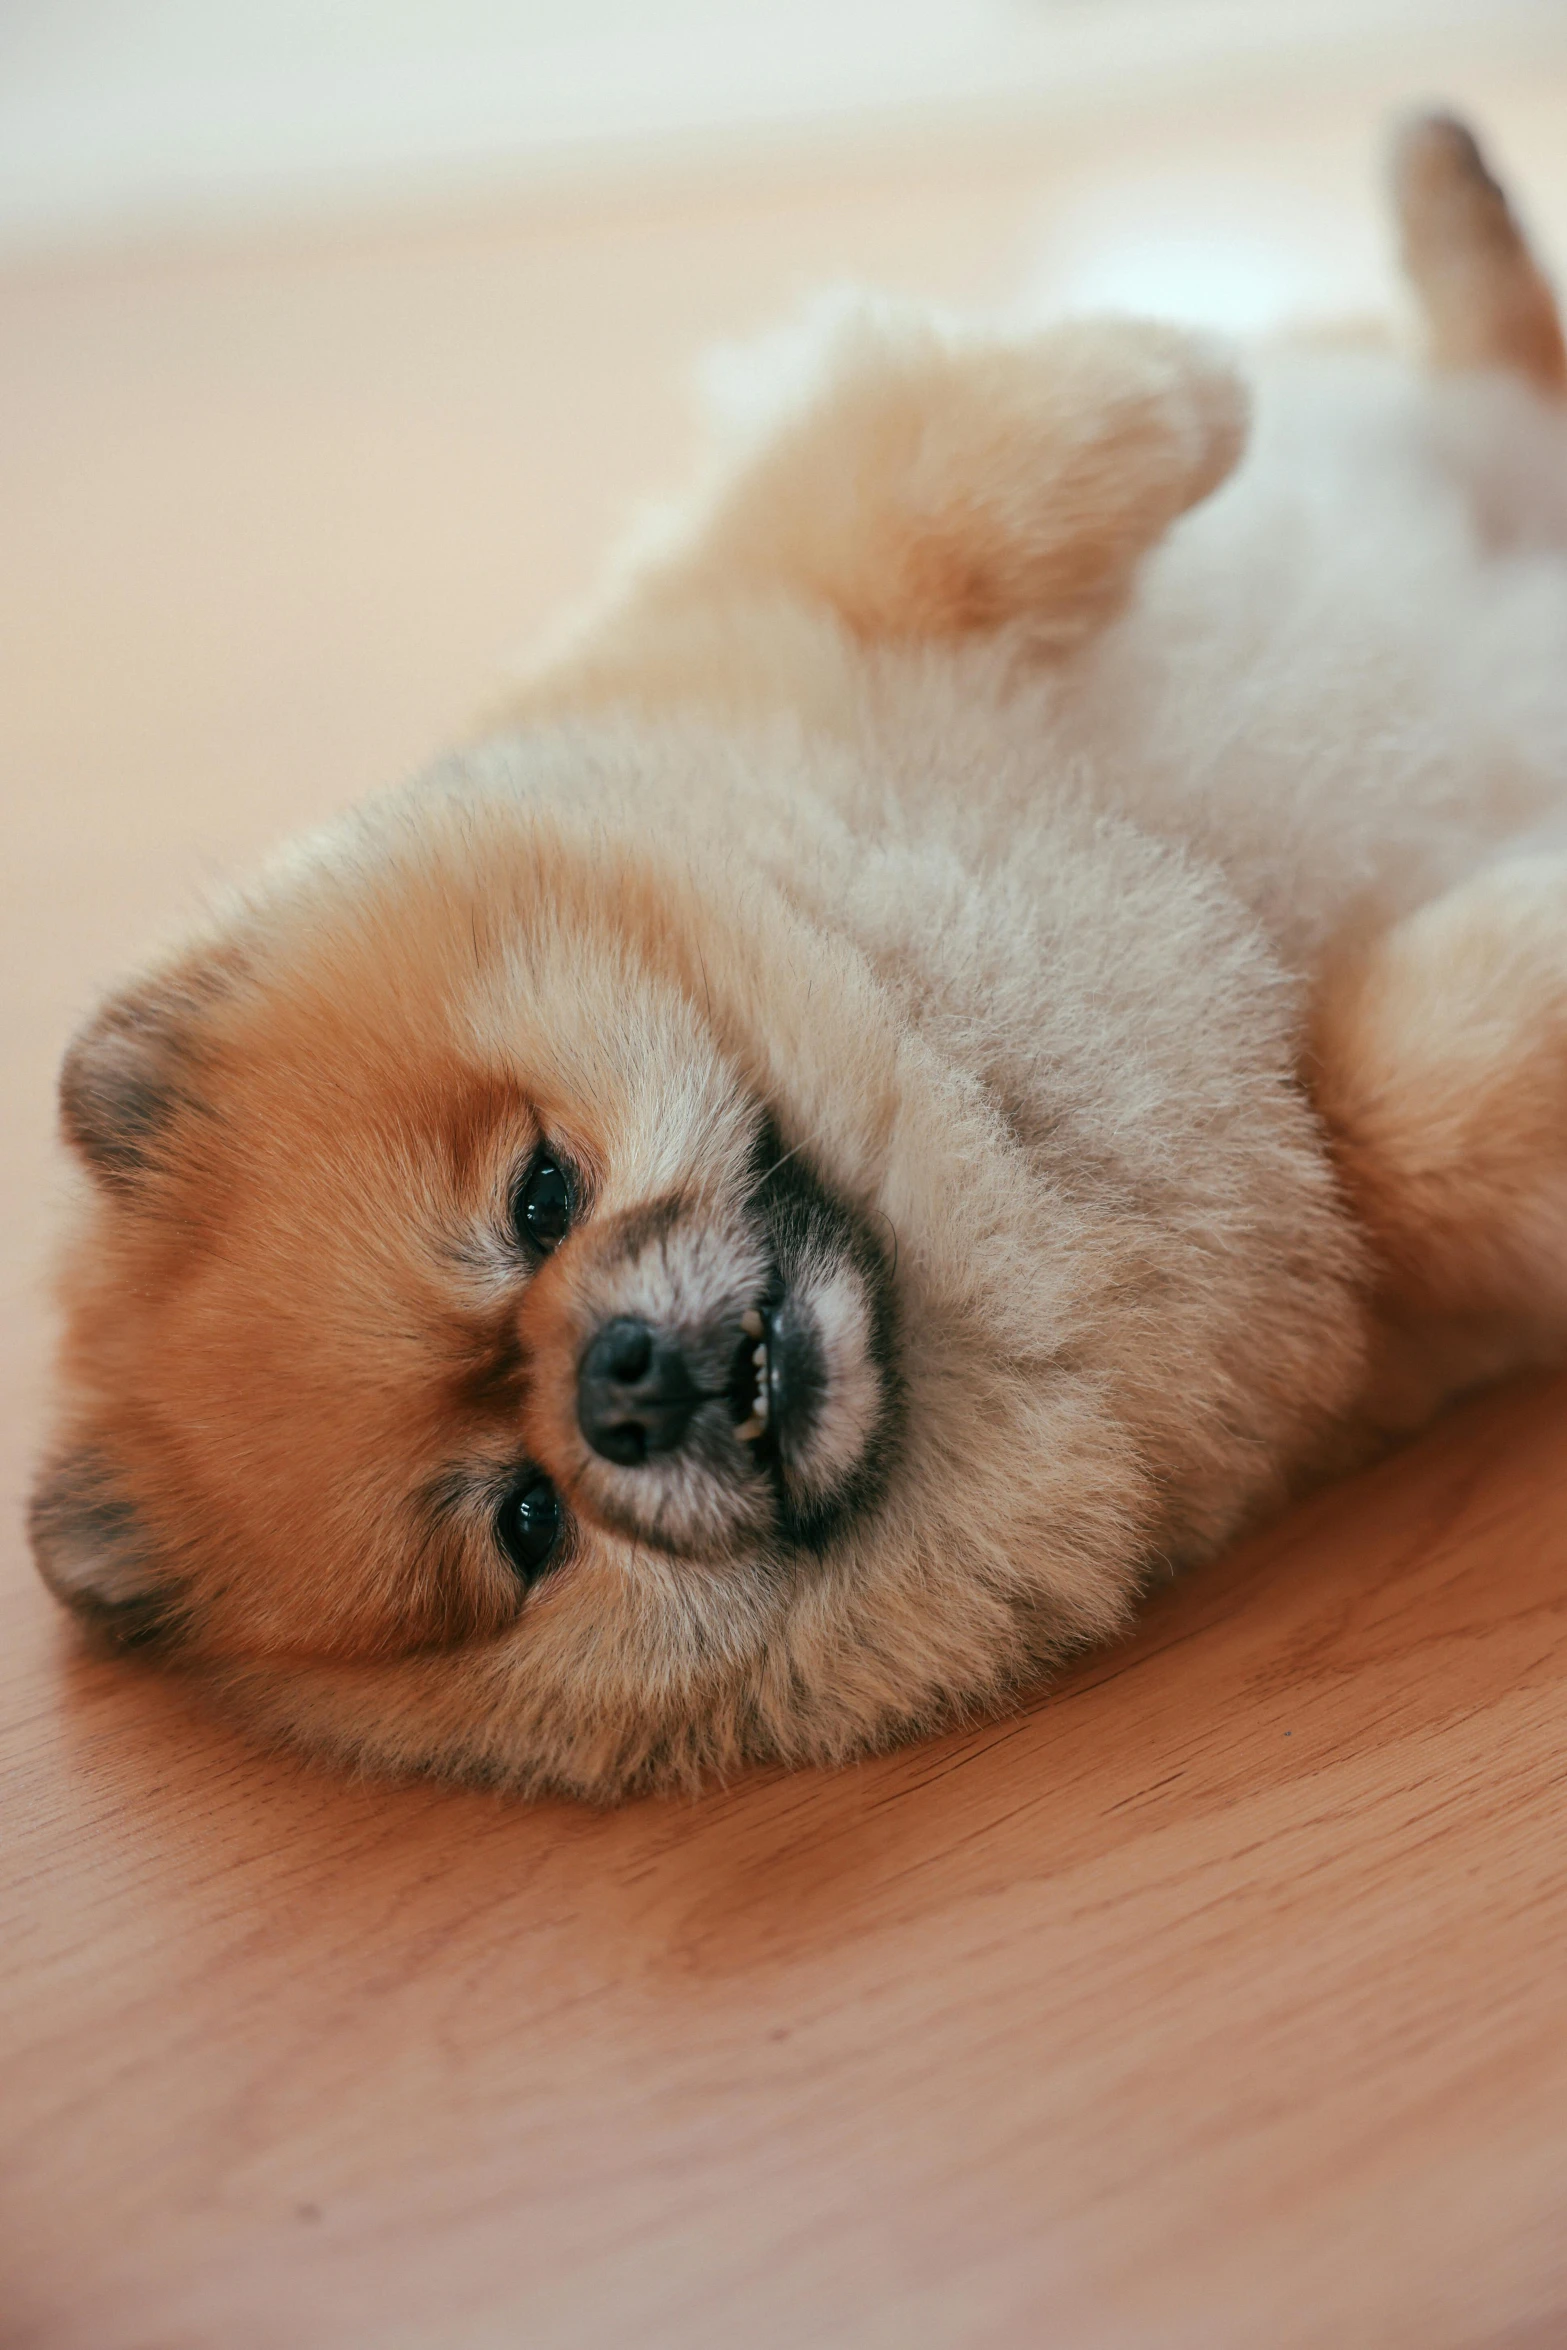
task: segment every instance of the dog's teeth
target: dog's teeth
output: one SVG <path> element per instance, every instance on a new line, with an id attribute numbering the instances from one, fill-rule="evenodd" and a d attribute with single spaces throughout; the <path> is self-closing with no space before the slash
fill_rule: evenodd
<path id="1" fill-rule="evenodd" d="M 735 1428 L 736 1437 L 743 1442 L 755 1441 L 766 1431 L 769 1414 L 769 1351 L 764 1320 L 759 1310 L 752 1308 L 742 1316 L 742 1327 L 746 1335 L 757 1341 L 750 1352 L 754 1376 L 754 1391 L 749 1417 Z"/>

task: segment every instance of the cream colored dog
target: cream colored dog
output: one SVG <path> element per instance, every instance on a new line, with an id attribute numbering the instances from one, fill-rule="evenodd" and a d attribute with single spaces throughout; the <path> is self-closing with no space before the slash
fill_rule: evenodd
<path id="1" fill-rule="evenodd" d="M 1424 360 L 1305 344 L 1236 358 L 1196 335 L 1110 319 L 1001 340 L 870 307 L 834 330 L 811 379 L 556 651 L 476 749 L 293 850 L 184 949 L 104 1006 L 67 1057 L 62 1120 L 88 1180 L 65 1278 L 64 1425 L 33 1505 L 39 1564 L 65 1601 L 116 1639 L 153 1642 L 271 1729 L 352 1760 L 608 1796 L 761 1758 L 832 1759 L 1010 1697 L 1074 1647 L 1118 1629 L 1143 1587 L 1487 1372 L 1560 1353 L 1567 1334 L 1567 835 L 1567 373 L 1553 302 L 1467 132 L 1426 119 L 1398 147 L 1397 200 L 1430 345 Z"/>

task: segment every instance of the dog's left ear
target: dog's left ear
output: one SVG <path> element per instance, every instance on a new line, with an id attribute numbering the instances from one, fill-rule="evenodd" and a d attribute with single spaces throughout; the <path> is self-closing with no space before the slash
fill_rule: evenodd
<path id="1" fill-rule="evenodd" d="M 29 1532 L 36 1563 L 49 1589 L 91 1630 L 119 1649 L 166 1642 L 177 1632 L 181 1613 L 176 1595 L 162 1575 L 134 1505 L 123 1491 L 109 1454 L 88 1442 L 48 1462 L 37 1480 L 29 1509 Z"/>
<path id="2" fill-rule="evenodd" d="M 58 1085 L 62 1136 L 96 1179 L 122 1191 L 160 1168 L 168 1135 L 181 1114 L 201 1109 L 201 1071 L 208 1052 L 205 1033 L 213 1003 L 231 986 L 232 974 L 219 962 L 191 959 L 109 998 L 73 1039 L 63 1061 Z"/>

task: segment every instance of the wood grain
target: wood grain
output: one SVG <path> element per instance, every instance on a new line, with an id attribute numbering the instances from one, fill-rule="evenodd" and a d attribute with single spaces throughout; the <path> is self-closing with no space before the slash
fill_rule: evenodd
<path id="1" fill-rule="evenodd" d="M 622 190 L 415 230 L 54 264 L 0 282 L 4 865 L 4 1310 L 0 1647 L 5 1792 L 0 1894 L 0 2340 L 7 2350 L 292 2350 L 510 2345 L 1062 2345 L 1064 2350 L 1527 2350 L 1567 2343 L 1567 1521 L 1567 1382 L 1496 1394 L 1150 1606 L 1141 1631 L 1022 1714 L 834 1776 L 757 1777 L 697 1801 L 606 1814 L 334 1781 L 251 1749 L 152 1674 L 78 1655 L 26 1569 L 16 1519 L 40 1420 L 50 1069 L 91 990 L 263 841 L 417 762 L 482 692 L 505 641 L 584 584 L 616 516 L 681 460 L 680 373 L 692 349 L 818 279 L 856 273 L 952 295 L 1001 285 L 1045 207 L 1164 152 L 1294 155 L 1303 184 L 1347 201 L 1405 60 L 1357 91 L 1214 97 L 1172 127 L 1129 117 L 1080 128 L 1044 157 L 1021 134 L 793 174 Z M 1474 67 L 1467 83 L 1546 217 L 1567 225 L 1558 122 L 1567 80 Z"/>

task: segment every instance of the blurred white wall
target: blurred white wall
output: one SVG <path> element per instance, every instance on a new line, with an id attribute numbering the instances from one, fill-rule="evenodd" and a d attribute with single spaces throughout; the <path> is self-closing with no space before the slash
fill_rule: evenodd
<path id="1" fill-rule="evenodd" d="M 13 248 L 424 197 L 674 145 L 699 150 L 880 119 L 1072 102 L 1215 61 L 1274 60 L 1419 28 L 1562 22 L 1560 0 L 554 0 L 43 0 L 0 0 L 0 244 Z"/>

